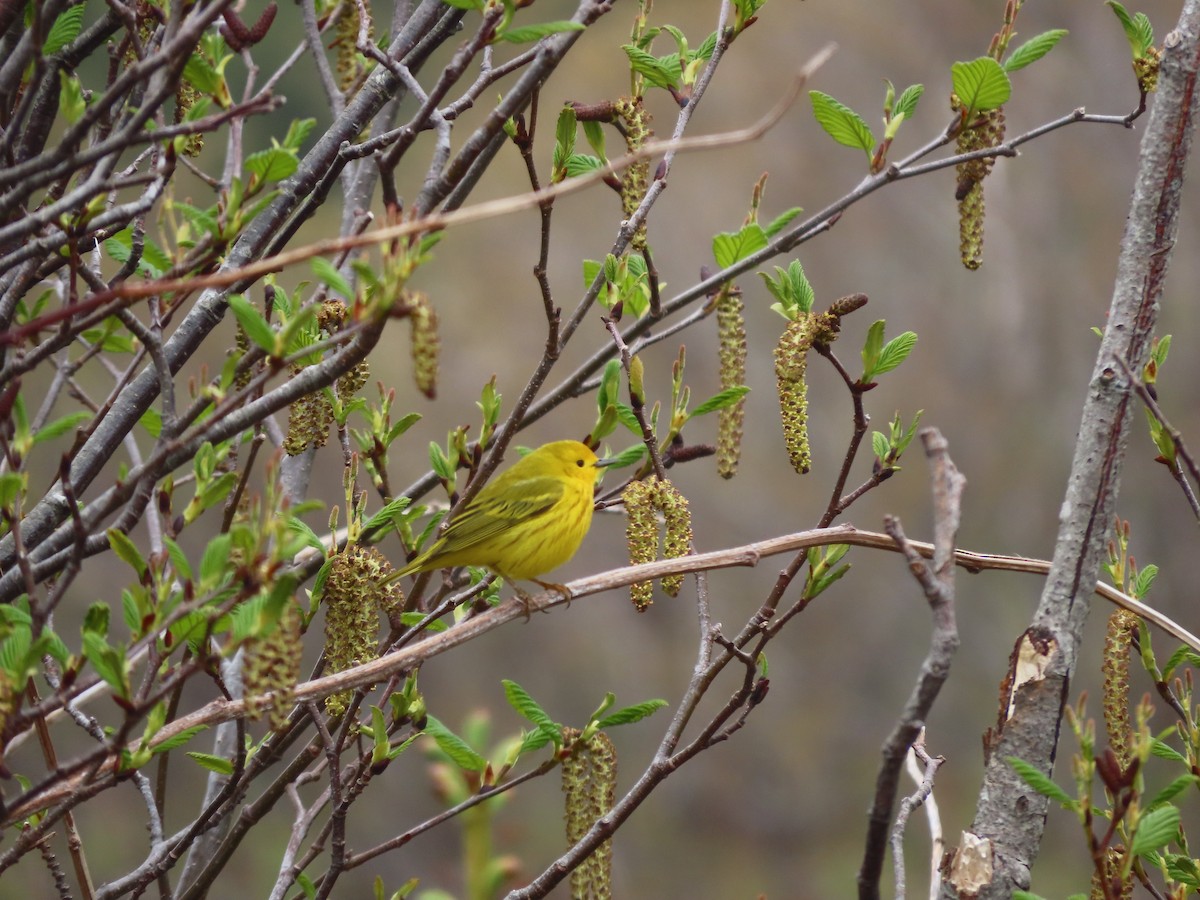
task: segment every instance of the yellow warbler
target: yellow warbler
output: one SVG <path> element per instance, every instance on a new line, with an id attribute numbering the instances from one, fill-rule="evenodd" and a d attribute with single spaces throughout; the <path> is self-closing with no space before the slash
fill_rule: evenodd
<path id="1" fill-rule="evenodd" d="M 491 481 L 453 518 L 447 528 L 424 553 L 394 573 L 393 577 L 462 565 L 486 566 L 508 581 L 531 580 L 546 588 L 555 588 L 570 598 L 564 586 L 540 581 L 535 577 L 560 566 L 574 555 L 589 528 L 593 514 L 595 467 L 605 465 L 586 444 L 575 441 L 556 441 L 537 448 Z"/>

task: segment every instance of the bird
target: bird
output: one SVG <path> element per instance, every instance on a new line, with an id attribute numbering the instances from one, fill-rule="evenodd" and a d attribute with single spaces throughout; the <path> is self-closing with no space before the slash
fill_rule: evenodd
<path id="1" fill-rule="evenodd" d="M 537 577 L 564 564 L 576 553 L 590 527 L 593 512 L 596 469 L 611 462 L 599 459 L 588 445 L 570 439 L 545 444 L 520 459 L 492 480 L 453 518 L 430 547 L 387 579 L 462 565 L 485 566 L 512 584 L 529 612 L 529 598 L 515 583 L 519 581 L 533 581 L 545 589 L 558 591 L 569 601 L 572 595 L 564 585 L 542 581 Z"/>

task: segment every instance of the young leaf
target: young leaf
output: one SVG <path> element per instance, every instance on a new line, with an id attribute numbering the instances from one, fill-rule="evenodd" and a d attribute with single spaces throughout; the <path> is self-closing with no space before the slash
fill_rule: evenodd
<path id="1" fill-rule="evenodd" d="M 312 258 L 311 265 L 312 271 L 319 281 L 335 291 L 348 300 L 353 299 L 354 291 L 350 284 L 334 265 L 331 261 L 324 257 L 319 256 Z"/>
<path id="2" fill-rule="evenodd" d="M 1009 757 L 1007 760 L 1017 773 L 1032 789 L 1046 797 L 1059 803 L 1065 808 L 1074 809 L 1078 803 L 1064 791 L 1048 776 L 1040 770 L 1025 761 L 1015 757 Z"/>
<path id="3" fill-rule="evenodd" d="M 898 367 L 907 357 L 911 352 L 917 340 L 917 335 L 913 332 L 907 331 L 887 342 L 880 351 L 874 371 L 874 376 L 881 375 Z"/>
<path id="4" fill-rule="evenodd" d="M 276 334 L 269 324 L 256 307 L 241 294 L 231 294 L 228 298 L 228 304 L 249 339 L 270 356 L 275 354 Z"/>
<path id="5" fill-rule="evenodd" d="M 916 84 L 908 87 L 904 90 L 896 101 L 893 108 L 893 116 L 903 114 L 906 118 L 910 118 L 914 112 L 919 100 L 923 94 L 924 88 L 922 84 Z"/>
<path id="6" fill-rule="evenodd" d="M 1001 65 L 990 57 L 981 57 L 969 62 L 955 62 L 952 66 L 952 80 L 953 90 L 968 113 L 968 120 L 978 113 L 995 109 L 1003 105 L 1011 95 L 1011 83 Z"/>
<path id="7" fill-rule="evenodd" d="M 673 71 L 665 62 L 632 44 L 627 44 L 622 47 L 629 59 L 631 68 L 634 72 L 642 75 L 651 85 L 662 88 L 678 87 L 678 67 Z"/>
<path id="8" fill-rule="evenodd" d="M 50 440 L 74 429 L 79 425 L 91 418 L 91 413 L 81 411 L 76 413 L 69 414 L 46 425 L 33 435 L 33 445 Z"/>
<path id="9" fill-rule="evenodd" d="M 487 761 L 477 753 L 460 737 L 451 731 L 433 715 L 428 715 L 424 732 L 433 739 L 450 760 L 466 771 L 481 772 L 487 767 Z"/>
<path id="10" fill-rule="evenodd" d="M 221 757 L 206 753 L 195 751 L 191 751 L 186 754 L 204 768 L 217 774 L 225 776 L 233 775 L 233 765 L 231 761 Z"/>
<path id="11" fill-rule="evenodd" d="M 45 57 L 51 56 L 73 41 L 80 33 L 86 4 L 81 3 L 62 12 L 55 20 L 47 34 L 40 53 Z"/>
<path id="12" fill-rule="evenodd" d="M 577 134 L 576 122 L 577 120 L 574 108 L 568 104 L 561 109 L 556 123 L 555 140 L 553 151 L 553 179 L 557 181 L 561 180 L 565 172 L 568 161 L 573 153 Z"/>
<path id="13" fill-rule="evenodd" d="M 1142 58 L 1154 44 L 1153 31 L 1151 23 L 1144 13 L 1138 13 L 1131 17 L 1123 5 L 1115 0 L 1107 0 L 1107 4 L 1111 7 L 1120 21 L 1134 58 Z"/>
<path id="14" fill-rule="evenodd" d="M 814 116 L 823 129 L 837 142 L 849 147 L 862 149 L 870 157 L 875 144 L 868 125 L 858 114 L 831 96 L 822 92 L 813 90 L 809 92 L 813 107 Z"/>
<path id="15" fill-rule="evenodd" d="M 756 223 L 751 223 L 735 233 L 720 233 L 713 238 L 713 252 L 715 261 L 720 268 L 724 269 L 766 247 L 768 243 L 767 235 L 763 228 Z"/>
<path id="16" fill-rule="evenodd" d="M 697 406 L 689 415 L 693 418 L 731 406 L 743 397 L 751 389 L 747 386 L 741 385 L 726 389 L 711 397 Z"/>
<path id="17" fill-rule="evenodd" d="M 1042 33 L 1027 41 L 1013 51 L 1005 61 L 1003 65 L 1005 72 L 1012 73 L 1031 64 L 1044 56 L 1068 33 L 1066 29 L 1054 29 Z"/>
<path id="18" fill-rule="evenodd" d="M 521 715 L 538 726 L 557 730 L 558 726 L 531 696 L 517 683 L 508 679 L 503 679 L 502 682 L 508 703 Z"/>
<path id="19" fill-rule="evenodd" d="M 782 213 L 774 219 L 763 229 L 765 234 L 768 239 L 773 238 L 782 231 L 799 215 L 804 211 L 801 207 L 792 207 Z"/>
<path id="20" fill-rule="evenodd" d="M 504 41 L 512 43 L 523 43 L 535 41 L 553 34 L 571 31 L 581 31 L 585 29 L 585 25 L 579 22 L 567 21 L 556 21 L 510 29 L 504 32 L 500 37 Z"/>
<path id="21" fill-rule="evenodd" d="M 1177 838 L 1180 825 L 1180 812 L 1178 808 L 1169 805 L 1152 809 L 1140 818 L 1130 846 L 1130 853 L 1136 856 L 1144 855 L 1152 851 L 1158 850 Z"/>
<path id="22" fill-rule="evenodd" d="M 599 720 L 597 725 L 601 730 L 612 727 L 636 722 L 651 715 L 659 709 L 668 705 L 666 700 L 660 699 L 654 699 L 623 708 Z"/>
<path id="23" fill-rule="evenodd" d="M 198 725 L 186 729 L 154 746 L 152 753 L 156 755 L 168 752 L 181 746 L 189 741 L 193 737 L 207 729 L 207 725 Z"/>
<path id="24" fill-rule="evenodd" d="M 117 557 L 132 567 L 137 573 L 140 578 L 144 578 L 147 571 L 147 564 L 137 547 L 125 533 L 115 528 L 107 530 L 107 535 L 110 546 L 114 551 Z"/>

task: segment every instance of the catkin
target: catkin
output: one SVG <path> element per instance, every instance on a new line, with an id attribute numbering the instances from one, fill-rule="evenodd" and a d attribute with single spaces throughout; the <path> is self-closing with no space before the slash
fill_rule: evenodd
<path id="1" fill-rule="evenodd" d="M 1117 608 L 1108 618 L 1102 661 L 1103 685 L 1103 714 L 1108 741 L 1122 769 L 1127 768 L 1132 760 L 1133 728 L 1129 710 L 1130 668 L 1130 655 L 1132 647 L 1132 640 L 1138 629 L 1138 619 L 1131 611 Z"/>
<path id="2" fill-rule="evenodd" d="M 811 465 L 811 454 L 807 428 L 807 390 L 806 375 L 807 355 L 813 340 L 813 316 L 809 313 L 802 313 L 788 324 L 774 351 L 776 382 L 786 449 L 793 468 L 801 474 L 807 473 Z"/>
<path id="3" fill-rule="evenodd" d="M 275 693 L 268 715 L 269 726 L 274 730 L 280 730 L 287 720 L 292 701 L 292 691 L 299 678 L 303 647 L 301 640 L 301 617 L 298 609 L 289 603 L 275 627 L 268 633 L 249 642 L 245 658 L 244 677 L 247 700 L 247 710 L 253 719 L 261 714 L 258 698 L 269 691 Z"/>
<path id="4" fill-rule="evenodd" d="M 983 180 L 991 171 L 995 161 L 995 157 L 985 157 L 961 163 L 955 168 L 958 176 L 956 192 L 959 210 L 960 254 L 963 265 L 970 270 L 978 269 L 982 262 L 982 254 L 985 210 Z M 957 149 L 960 154 L 997 146 L 1003 141 L 1005 130 L 1005 117 L 1002 107 L 981 114 L 978 124 L 963 129 L 957 137 Z M 957 102 L 957 98 L 952 98 L 952 108 Z"/>
<path id="5" fill-rule="evenodd" d="M 406 291 L 403 296 L 404 303 L 408 306 L 411 325 L 411 354 L 414 371 L 414 380 L 419 391 L 432 400 L 436 395 L 440 346 L 437 316 L 426 293 L 418 291 Z"/>
<path id="6" fill-rule="evenodd" d="M 325 651 L 329 672 L 339 672 L 375 658 L 379 626 L 379 609 L 391 610 L 396 601 L 396 589 L 393 582 L 380 586 L 393 571 L 391 564 L 377 549 L 357 547 L 349 548 L 333 557 L 325 584 Z M 346 711 L 351 695 L 351 691 L 343 691 L 326 697 L 326 711 L 336 717 Z"/>
<path id="7" fill-rule="evenodd" d="M 623 491 L 623 499 L 626 512 L 626 533 L 630 562 L 634 565 L 655 561 L 658 548 L 658 528 L 653 500 L 654 490 L 646 481 L 632 481 Z M 650 580 L 631 584 L 631 599 L 638 611 L 644 611 L 652 602 L 653 584 Z"/>
<path id="8" fill-rule="evenodd" d="M 564 727 L 564 739 L 572 752 L 562 763 L 562 788 L 565 795 L 566 837 L 570 844 L 578 842 L 600 818 L 610 811 L 614 805 L 617 770 L 617 759 L 614 745 L 604 732 L 597 732 L 585 742 L 580 741 L 581 731 Z M 610 840 L 600 845 L 571 875 L 571 896 L 577 900 L 606 900 L 612 896 L 612 849 Z"/>
<path id="9" fill-rule="evenodd" d="M 746 384 L 747 342 L 744 315 L 744 305 L 738 290 L 731 284 L 723 288 L 716 302 L 719 342 L 720 382 L 723 391 Z M 719 476 L 726 479 L 732 478 L 737 470 L 740 457 L 745 411 L 745 399 L 740 397 L 735 403 L 719 410 L 717 451 Z"/>

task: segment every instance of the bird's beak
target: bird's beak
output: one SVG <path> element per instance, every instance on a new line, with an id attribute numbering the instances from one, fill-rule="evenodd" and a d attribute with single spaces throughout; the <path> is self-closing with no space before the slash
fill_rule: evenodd
<path id="1" fill-rule="evenodd" d="M 594 466 L 597 468 L 601 468 L 613 465 L 621 461 L 617 458 L 613 457 L 609 458 L 598 459 Z"/>

